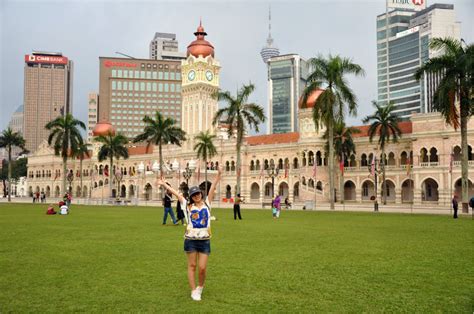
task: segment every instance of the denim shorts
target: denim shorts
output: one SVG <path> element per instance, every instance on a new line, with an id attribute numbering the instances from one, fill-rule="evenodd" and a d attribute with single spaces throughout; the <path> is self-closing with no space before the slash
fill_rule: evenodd
<path id="1" fill-rule="evenodd" d="M 188 253 L 197 252 L 202 253 L 208 255 L 211 253 L 210 240 L 195 240 L 185 239 L 184 242 L 184 251 Z"/>

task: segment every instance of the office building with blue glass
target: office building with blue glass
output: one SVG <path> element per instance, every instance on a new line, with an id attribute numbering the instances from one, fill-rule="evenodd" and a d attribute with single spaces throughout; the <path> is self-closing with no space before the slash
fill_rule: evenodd
<path id="1" fill-rule="evenodd" d="M 446 4 L 434 4 L 427 8 L 417 11 L 416 9 L 396 8 L 377 17 L 378 99 L 379 103 L 393 102 L 396 108 L 395 113 L 400 117 L 406 119 L 413 113 L 433 112 L 433 95 L 439 81 L 439 76 L 426 75 L 419 81 L 415 81 L 414 74 L 425 61 L 439 53 L 429 48 L 430 38 L 443 37 L 460 38 L 460 25 L 455 19 L 454 6 Z M 386 16 L 388 16 L 388 26 L 386 26 Z"/>

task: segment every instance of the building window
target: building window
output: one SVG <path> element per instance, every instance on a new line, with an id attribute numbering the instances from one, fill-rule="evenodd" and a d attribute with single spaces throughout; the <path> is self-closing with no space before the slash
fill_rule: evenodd
<path id="1" fill-rule="evenodd" d="M 116 90 L 116 81 L 112 81 L 112 90 Z"/>

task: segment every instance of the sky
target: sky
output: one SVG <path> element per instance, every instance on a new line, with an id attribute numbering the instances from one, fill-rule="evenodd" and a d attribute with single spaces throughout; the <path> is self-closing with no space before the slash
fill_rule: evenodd
<path id="1" fill-rule="evenodd" d="M 209 41 L 215 46 L 215 56 L 221 64 L 220 88 L 233 92 L 244 84 L 251 82 L 257 87 L 249 100 L 267 108 L 267 76 L 266 67 L 260 56 L 260 51 L 265 44 L 268 33 L 268 7 L 272 12 L 272 37 L 281 54 L 296 53 L 306 59 L 320 55 L 337 54 L 347 57 L 364 68 L 366 75 L 362 78 L 348 77 L 348 81 L 358 100 L 358 116 L 348 118 L 348 125 L 360 125 L 362 119 L 373 111 L 371 101 L 377 99 L 376 64 L 376 16 L 385 12 L 385 0 L 246 1 L 140 1 L 24 1 L 0 0 L 0 130 L 6 128 L 13 112 L 23 103 L 24 67 L 24 55 L 36 50 L 61 52 L 74 62 L 73 103 L 73 115 L 87 124 L 87 98 L 89 92 L 97 92 L 99 87 L 99 56 L 121 57 L 114 52 L 121 52 L 137 58 L 149 58 L 149 44 L 156 32 L 176 33 L 180 51 L 184 51 L 189 43 L 195 39 L 194 34 L 201 18 Z M 468 43 L 474 42 L 474 0 L 444 0 L 439 3 L 453 3 L 457 20 L 461 22 L 461 37 Z M 428 0 L 427 6 L 438 2 Z"/>

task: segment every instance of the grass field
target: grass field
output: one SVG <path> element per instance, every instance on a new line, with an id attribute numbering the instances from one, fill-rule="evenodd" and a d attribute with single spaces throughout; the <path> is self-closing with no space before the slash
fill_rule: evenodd
<path id="1" fill-rule="evenodd" d="M 69 216 L 45 216 L 45 206 L 18 204 L 0 204 L 0 312 L 166 312 L 374 312 L 473 312 L 474 276 L 473 220 L 465 217 L 455 220 L 447 216 L 328 212 L 284 211 L 280 220 L 272 220 L 270 210 L 243 210 L 243 221 L 234 221 L 230 209 L 213 210 L 218 219 L 213 224 L 212 251 L 208 267 L 208 278 L 201 302 L 191 301 L 186 276 L 186 260 L 183 251 L 183 226 L 161 226 L 163 208 L 86 206 L 73 206 Z"/>

